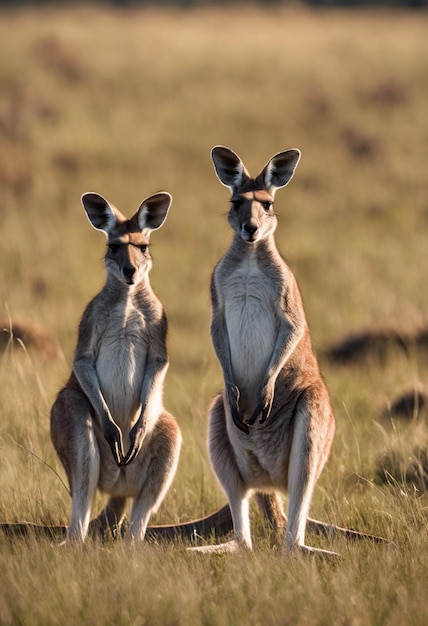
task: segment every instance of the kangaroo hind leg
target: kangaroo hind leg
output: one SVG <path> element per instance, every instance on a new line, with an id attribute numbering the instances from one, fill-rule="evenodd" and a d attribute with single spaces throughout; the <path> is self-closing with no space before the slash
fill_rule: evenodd
<path id="1" fill-rule="evenodd" d="M 223 397 L 220 393 L 211 405 L 209 415 L 209 449 L 211 464 L 224 491 L 228 500 L 233 520 L 235 542 L 251 549 L 252 547 L 249 514 L 248 488 L 242 478 L 236 463 L 236 457 L 228 436 L 226 426 L 226 418 Z"/>
<path id="2" fill-rule="evenodd" d="M 94 537 L 104 537 L 109 532 L 113 535 L 118 529 L 120 530 L 124 517 L 127 500 L 128 498 L 112 496 L 109 499 L 106 505 L 96 518 L 91 521 L 89 525 L 89 534 Z"/>
<path id="3" fill-rule="evenodd" d="M 81 392 L 71 389 L 64 389 L 58 396 L 52 408 L 51 415 L 51 432 L 53 444 L 66 471 L 70 487 L 72 502 L 72 508 L 70 525 L 67 534 L 67 538 L 83 542 L 87 534 L 90 518 L 91 505 L 98 485 L 100 466 L 100 456 L 98 444 L 95 434 L 89 405 L 87 399 Z"/>
<path id="4" fill-rule="evenodd" d="M 175 419 L 165 411 L 160 417 L 150 438 L 147 448 L 143 447 L 140 452 L 141 457 L 137 457 L 133 463 L 138 465 L 139 462 L 148 469 L 139 493 L 134 499 L 132 504 L 129 527 L 126 532 L 125 537 L 127 541 L 136 542 L 143 542 L 150 516 L 157 511 L 171 485 L 177 468 L 181 445 L 181 435 Z"/>
<path id="5" fill-rule="evenodd" d="M 282 543 L 286 526 L 287 519 L 284 513 L 281 499 L 278 493 L 271 493 L 255 492 L 255 498 L 260 516 L 264 523 L 269 535 L 272 545 L 278 546 Z"/>
<path id="6" fill-rule="evenodd" d="M 298 549 L 302 551 L 315 552 L 334 555 L 334 552 L 309 547 L 305 545 L 305 537 L 306 525 L 313 491 L 329 453 L 334 427 L 329 406 L 323 407 L 311 397 L 309 390 L 300 399 L 295 411 L 293 437 L 289 460 L 288 483 L 288 496 L 289 500 L 287 528 L 285 538 L 285 543 L 288 550 Z"/>

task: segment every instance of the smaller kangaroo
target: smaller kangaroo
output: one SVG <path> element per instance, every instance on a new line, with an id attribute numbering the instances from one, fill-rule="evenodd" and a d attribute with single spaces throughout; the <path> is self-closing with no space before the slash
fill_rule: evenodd
<path id="1" fill-rule="evenodd" d="M 211 153 L 217 177 L 232 193 L 228 221 L 234 232 L 232 244 L 214 269 L 211 285 L 212 312 L 211 337 L 216 354 L 222 368 L 225 388 L 214 400 L 210 408 L 208 442 L 211 463 L 228 499 L 234 525 L 234 539 L 224 544 L 195 548 L 200 551 L 233 551 L 240 545 L 252 548 L 248 497 L 255 490 L 259 507 L 278 526 L 282 508 L 277 492 L 288 492 L 289 502 L 285 544 L 287 549 L 326 552 L 305 546 L 305 529 L 313 490 L 329 454 L 335 430 L 335 422 L 329 396 L 312 349 L 309 331 L 298 286 L 291 271 L 278 252 L 274 239 L 277 220 L 273 210 L 275 191 L 290 182 L 300 158 L 300 151 L 293 149 L 274 155 L 256 178 L 252 178 L 239 157 L 227 147 L 215 146 Z"/>
<path id="2" fill-rule="evenodd" d="M 163 307 L 151 288 L 149 274 L 152 264 L 149 252 L 150 232 L 162 227 L 173 198 L 167 193 L 158 193 L 147 197 L 128 221 L 117 208 L 95 193 L 85 193 L 81 200 L 92 227 L 106 233 L 108 245 L 105 260 L 107 279 L 103 288 L 88 305 L 81 319 L 71 376 L 56 398 L 51 411 L 51 439 L 68 477 L 72 500 L 71 520 L 66 538 L 83 542 L 88 532 L 91 506 L 97 488 L 111 497 L 94 523 L 103 530 L 122 522 L 128 498 L 133 498 L 129 527 L 125 536 L 129 541 L 142 542 L 150 516 L 159 507 L 175 475 L 181 444 L 181 434 L 175 418 L 164 409 L 162 396 L 164 379 L 168 366 L 166 347 L 167 322 Z"/>

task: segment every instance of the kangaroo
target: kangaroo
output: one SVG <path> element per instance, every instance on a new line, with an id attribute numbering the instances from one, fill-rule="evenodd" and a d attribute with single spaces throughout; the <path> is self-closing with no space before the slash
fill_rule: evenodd
<path id="1" fill-rule="evenodd" d="M 235 551 L 240 545 L 252 549 L 249 515 L 249 496 L 255 491 L 260 509 L 277 524 L 284 518 L 278 492 L 289 492 L 288 521 L 285 536 L 285 545 L 288 550 L 327 552 L 305 546 L 305 529 L 313 490 L 330 452 L 335 429 L 335 420 L 327 389 L 324 383 L 313 351 L 300 293 L 295 277 L 277 250 L 274 237 L 277 221 L 273 208 L 275 192 L 290 182 L 300 158 L 300 151 L 295 149 L 280 152 L 271 158 L 256 178 L 251 177 L 240 158 L 226 146 L 215 146 L 211 154 L 216 174 L 222 184 L 229 188 L 232 194 L 228 221 L 234 232 L 231 246 L 213 271 L 211 286 L 212 313 L 211 334 L 213 346 L 223 372 L 224 389 L 214 400 L 210 408 L 208 441 L 211 464 L 227 497 L 233 521 L 234 539 L 224 544 L 193 548 L 204 551 Z"/>
<path id="2" fill-rule="evenodd" d="M 174 417 L 164 409 L 162 396 L 164 379 L 168 366 L 166 347 L 167 322 L 163 307 L 151 288 L 149 274 L 152 264 L 149 252 L 150 232 L 161 227 L 167 216 L 172 199 L 169 193 L 158 193 L 147 197 L 129 220 L 115 207 L 97 193 L 85 193 L 81 200 L 88 218 L 94 228 L 106 233 L 108 245 L 105 260 L 107 279 L 103 288 L 88 305 L 81 319 L 70 378 L 58 395 L 51 410 L 51 439 L 68 477 L 72 500 L 71 522 L 65 539 L 83 542 L 88 531 L 92 501 L 97 489 L 109 495 L 109 501 L 94 523 L 103 530 L 122 523 L 128 498 L 133 499 L 129 526 L 125 537 L 134 543 L 143 541 L 150 516 L 159 507 L 175 475 L 181 446 L 181 434 Z"/>

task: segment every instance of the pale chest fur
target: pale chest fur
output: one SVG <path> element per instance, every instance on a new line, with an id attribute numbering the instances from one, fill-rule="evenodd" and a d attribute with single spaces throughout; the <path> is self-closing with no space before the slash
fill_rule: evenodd
<path id="1" fill-rule="evenodd" d="M 222 277 L 221 285 L 226 325 L 230 348 L 230 354 L 234 379 L 241 393 L 242 399 L 246 404 L 252 404 L 265 375 L 273 352 L 277 333 L 277 309 L 278 295 L 276 291 L 278 287 L 260 268 L 256 259 L 244 261 Z"/>
<path id="2" fill-rule="evenodd" d="M 143 315 L 131 302 L 127 301 L 113 306 L 104 321 L 96 348 L 95 366 L 101 390 L 114 419 L 120 425 L 136 418 L 140 403 L 140 397 L 147 356 L 147 340 L 148 334 L 147 323 Z"/>

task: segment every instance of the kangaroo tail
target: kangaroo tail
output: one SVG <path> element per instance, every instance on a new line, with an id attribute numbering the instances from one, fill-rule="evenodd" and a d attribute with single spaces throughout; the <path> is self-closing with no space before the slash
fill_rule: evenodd
<path id="1" fill-rule="evenodd" d="M 195 540 L 199 538 L 208 538 L 212 536 L 225 536 L 233 530 L 233 522 L 229 506 L 227 504 L 205 517 L 173 525 L 166 525 L 148 526 L 146 533 L 147 538 L 153 540 L 163 540 L 186 539 Z M 27 536 L 31 534 L 37 537 L 46 536 L 52 539 L 65 538 L 67 531 L 67 526 L 47 526 L 30 523 L 0 523 L 0 532 L 11 538 L 18 536 Z M 344 536 L 351 540 L 369 540 L 375 543 L 390 543 L 385 538 L 325 523 L 308 517 L 307 524 L 307 530 L 316 534 L 323 535 L 331 539 L 340 536 Z M 286 522 L 286 518 L 280 510 L 271 506 L 267 498 L 264 504 L 264 509 L 259 502 L 261 514 L 272 522 L 282 525 Z"/>

